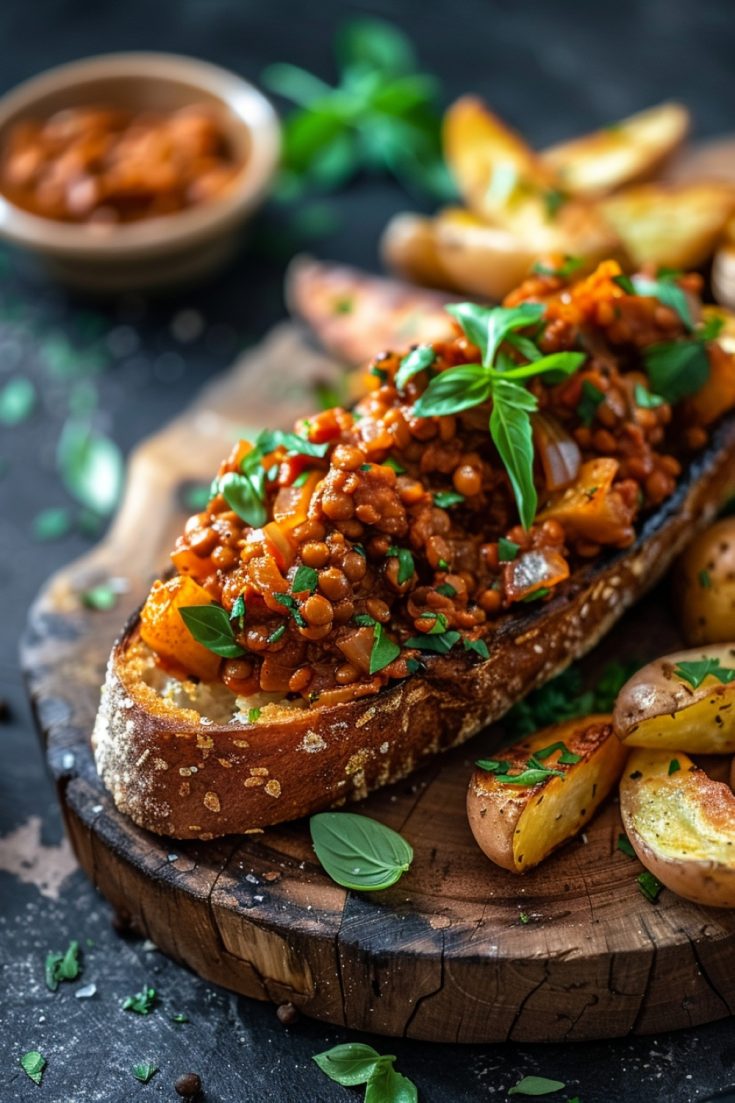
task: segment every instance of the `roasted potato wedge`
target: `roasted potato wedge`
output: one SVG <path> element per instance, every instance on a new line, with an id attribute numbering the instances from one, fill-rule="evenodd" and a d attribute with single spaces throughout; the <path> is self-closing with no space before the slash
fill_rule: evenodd
<path id="1" fill-rule="evenodd" d="M 614 736 L 609 715 L 595 715 L 554 725 L 498 753 L 497 759 L 510 764 L 510 774 L 517 774 L 527 767 L 533 756 L 541 754 L 540 762 L 544 767 L 562 772 L 560 776 L 553 774 L 534 784 L 520 786 L 502 780 L 510 775 L 476 768 L 471 778 L 467 798 L 467 811 L 470 827 L 479 846 L 493 862 L 513 872 L 522 873 L 543 861 L 554 850 L 582 829 L 616 783 L 624 767 L 627 751 Z M 565 750 L 580 759 L 567 764 L 559 761 L 567 757 Z M 549 747 L 557 747 L 553 752 L 545 754 Z"/>
<path id="2" fill-rule="evenodd" d="M 620 786 L 620 810 L 626 833 L 639 859 L 665 886 L 684 898 L 709 906 L 735 907 L 735 795 L 726 783 L 713 780 L 682 752 L 642 749 L 631 753 Z"/>
<path id="3" fill-rule="evenodd" d="M 710 646 L 704 650 L 681 651 L 649 663 L 634 675 L 620 690 L 613 713 L 613 723 L 618 737 L 629 746 L 653 748 L 670 751 L 684 750 L 691 754 L 719 754 L 735 752 L 735 680 L 727 681 L 735 667 L 735 643 Z M 711 672 L 706 674 L 702 664 L 707 664 Z"/>
<path id="4" fill-rule="evenodd" d="M 684 636 L 688 644 L 708 644 L 735 640 L 735 517 L 726 517 L 698 535 L 678 562 L 673 575 L 674 592 Z"/>
<path id="5" fill-rule="evenodd" d="M 725 183 L 713 182 L 669 187 L 653 184 L 631 187 L 600 201 L 599 209 L 618 235 L 633 265 L 638 266 L 648 263 L 675 268 L 696 267 L 707 259 L 735 208 L 735 188 Z"/>
<path id="6" fill-rule="evenodd" d="M 380 246 L 381 254 L 386 266 L 404 278 L 429 287 L 444 287 L 452 290 L 463 287 L 456 284 L 444 267 L 439 256 L 436 231 L 436 221 L 431 218 L 409 212 L 404 212 L 396 215 L 389 221 L 383 233 Z"/>
<path id="7" fill-rule="evenodd" d="M 651 177 L 683 142 L 689 126 L 689 112 L 678 103 L 665 103 L 626 118 L 611 126 L 549 148 L 541 154 L 541 161 L 554 172 L 565 191 L 579 197 L 596 198 L 606 195 L 625 185 Z"/>

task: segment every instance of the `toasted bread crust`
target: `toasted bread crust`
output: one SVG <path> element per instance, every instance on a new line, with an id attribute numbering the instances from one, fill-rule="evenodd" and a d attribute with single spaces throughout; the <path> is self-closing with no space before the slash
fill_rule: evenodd
<path id="1" fill-rule="evenodd" d="M 145 829 L 175 837 L 205 839 L 258 829 L 365 796 L 368 792 L 406 776 L 429 756 L 466 740 L 507 711 L 517 701 L 593 647 L 631 605 L 660 578 L 697 529 L 709 522 L 735 478 L 735 416 L 720 424 L 708 449 L 692 463 L 673 496 L 645 524 L 631 548 L 607 556 L 575 574 L 548 603 L 535 610 L 507 616 L 487 639 L 489 659 L 477 663 L 467 653 L 429 658 L 426 672 L 387 687 L 376 696 L 328 708 L 284 709 L 254 723 L 216 724 L 202 720 L 196 712 L 171 707 L 141 680 L 137 613 L 112 651 L 93 739 L 97 769 L 119 808 Z"/>

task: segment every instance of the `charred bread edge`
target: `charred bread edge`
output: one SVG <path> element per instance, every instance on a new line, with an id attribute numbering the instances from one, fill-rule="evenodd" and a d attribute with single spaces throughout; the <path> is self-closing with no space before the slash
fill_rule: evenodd
<path id="1" fill-rule="evenodd" d="M 658 581 L 695 532 L 711 520 L 735 477 L 735 415 L 718 425 L 706 451 L 694 460 L 671 498 L 645 522 L 634 544 L 578 571 L 548 603 L 521 616 L 513 614 L 501 621 L 488 641 L 490 658 L 477 663 L 464 653 L 428 658 L 425 672 L 384 688 L 378 695 L 326 708 L 295 709 L 281 720 L 223 724 L 203 723 L 192 712 L 168 708 L 152 690 L 136 679 L 136 665 L 129 661 L 129 645 L 137 639 L 139 613 L 134 614 L 112 651 L 92 740 L 98 772 L 119 808 L 145 829 L 174 837 L 205 839 L 262 828 L 361 797 L 412 772 L 429 756 L 458 745 L 501 716 L 516 702 L 592 648 L 633 602 Z"/>

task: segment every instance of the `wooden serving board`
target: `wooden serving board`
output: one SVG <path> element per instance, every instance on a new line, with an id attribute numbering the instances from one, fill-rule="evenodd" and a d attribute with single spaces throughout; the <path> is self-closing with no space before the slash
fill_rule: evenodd
<path id="1" fill-rule="evenodd" d="M 358 808 L 401 831 L 416 850 L 412 868 L 396 887 L 371 896 L 346 892 L 328 880 L 313 856 L 306 821 L 251 835 L 206 843 L 184 843 L 147 834 L 118 813 L 96 775 L 89 741 L 107 654 L 126 616 L 143 598 L 152 577 L 161 570 L 185 515 L 181 497 L 189 480 L 207 480 L 239 431 L 277 419 L 285 426 L 312 406 L 311 383 L 335 375 L 336 366 L 308 349 L 297 327 L 285 323 L 226 376 L 209 387 L 183 416 L 141 446 L 131 460 L 126 498 L 112 530 L 94 552 L 53 576 L 34 604 L 21 650 L 24 670 L 75 852 L 90 878 L 120 913 L 164 951 L 213 982 L 263 1000 L 291 1001 L 316 1018 L 372 1032 L 451 1042 L 553 1041 L 609 1037 L 690 1026 L 726 1016 L 735 1008 L 735 912 L 707 910 L 664 892 L 655 906 L 642 896 L 634 880 L 641 867 L 616 849 L 620 824 L 615 803 L 610 803 L 580 837 L 523 878 L 489 864 L 474 843 L 465 818 L 465 792 L 473 759 L 493 746 L 487 732 L 400 784 L 373 795 Z M 666 611 L 665 590 L 634 611 L 588 662 L 592 670 L 611 656 L 653 657 L 677 642 Z M 105 613 L 84 609 L 78 594 L 93 584 L 113 578 L 125 589 L 116 609 Z"/>

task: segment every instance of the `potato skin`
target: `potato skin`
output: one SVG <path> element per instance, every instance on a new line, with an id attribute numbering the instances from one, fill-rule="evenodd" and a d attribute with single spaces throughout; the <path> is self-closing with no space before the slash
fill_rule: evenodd
<path id="1" fill-rule="evenodd" d="M 698 661 L 708 657 L 719 661 L 721 668 L 735 668 L 735 644 L 717 644 L 706 648 L 677 652 L 648 664 L 636 673 L 620 690 L 613 712 L 613 724 L 618 738 L 630 747 L 649 747 L 673 752 L 681 750 L 691 754 L 719 754 L 735 752 L 735 681 L 724 684 L 711 675 L 696 689 L 674 672 L 679 663 Z"/>
<path id="2" fill-rule="evenodd" d="M 626 833 L 641 863 L 668 888 L 682 897 L 707 906 L 735 908 L 735 795 L 727 784 L 713 780 L 681 752 L 638 749 L 631 754 L 620 785 L 620 810 Z M 669 773 L 674 758 L 680 767 Z"/>
<path id="3" fill-rule="evenodd" d="M 552 725 L 513 745 L 498 751 L 495 758 L 510 761 L 512 774 L 520 771 L 533 753 L 561 741 L 569 751 L 580 756 L 580 762 L 560 766 L 556 752 L 543 761 L 545 766 L 565 771 L 563 777 L 551 776 L 535 785 L 520 787 L 499 780 L 497 775 L 477 767 L 471 778 L 467 796 L 468 820 L 476 842 L 491 860 L 511 872 L 522 873 L 543 861 L 551 852 L 581 830 L 617 782 L 628 754 L 615 737 L 609 715 L 594 715 Z"/>
<path id="4" fill-rule="evenodd" d="M 728 517 L 717 522 L 696 537 L 678 562 L 673 577 L 674 592 L 682 631 L 687 643 L 693 646 L 735 640 L 735 517 Z"/>

